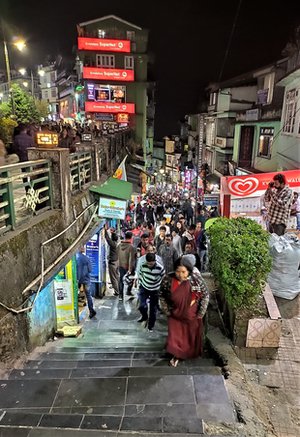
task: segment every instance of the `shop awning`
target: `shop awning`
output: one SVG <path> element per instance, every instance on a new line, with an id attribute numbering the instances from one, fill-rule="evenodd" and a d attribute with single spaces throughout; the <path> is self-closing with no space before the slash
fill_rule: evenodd
<path id="1" fill-rule="evenodd" d="M 132 183 L 125 181 L 120 180 L 116 178 L 110 177 L 105 183 L 101 184 L 94 184 L 90 187 L 90 191 L 99 195 L 124 200 L 130 200 L 133 188 Z"/>

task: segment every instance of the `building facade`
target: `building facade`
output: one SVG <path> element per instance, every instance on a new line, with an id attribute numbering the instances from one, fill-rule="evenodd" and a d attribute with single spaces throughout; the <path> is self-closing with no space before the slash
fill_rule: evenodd
<path id="1" fill-rule="evenodd" d="M 95 123 L 103 133 L 111 132 L 130 127 L 134 131 L 135 148 L 143 157 L 146 164 L 146 158 L 153 152 L 154 122 L 154 85 L 148 82 L 148 69 L 149 57 L 147 53 L 148 37 L 148 31 L 113 15 L 109 15 L 101 18 L 81 23 L 77 26 L 78 32 L 78 55 L 82 65 L 82 77 L 85 97 L 84 108 L 86 119 Z"/>
<path id="2" fill-rule="evenodd" d="M 55 63 L 46 66 L 40 65 L 38 71 L 40 78 L 41 95 L 42 99 L 48 102 L 49 108 L 49 113 L 52 120 L 55 121 L 59 119 L 58 93 L 57 82 L 57 68 Z"/>

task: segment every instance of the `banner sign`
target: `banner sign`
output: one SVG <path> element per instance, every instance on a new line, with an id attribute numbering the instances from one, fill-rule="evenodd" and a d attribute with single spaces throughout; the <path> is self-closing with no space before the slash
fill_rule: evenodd
<path id="1" fill-rule="evenodd" d="M 135 104 L 133 103 L 116 103 L 94 102 L 85 102 L 85 111 L 88 112 L 93 112 L 114 113 L 118 113 L 122 112 L 125 113 L 134 114 L 135 112 Z"/>
<path id="2" fill-rule="evenodd" d="M 123 201 L 114 199 L 104 198 L 100 198 L 99 203 L 99 209 L 98 214 L 100 217 L 107 218 L 112 218 L 124 220 L 125 219 L 126 207 L 126 201 Z"/>
<path id="3" fill-rule="evenodd" d="M 112 69 L 105 68 L 89 67 L 83 67 L 83 78 L 86 79 L 107 80 L 108 81 L 134 81 L 134 70 Z"/>
<path id="4" fill-rule="evenodd" d="M 252 174 L 241 176 L 236 176 L 222 177 L 221 180 L 222 194 L 230 194 L 234 196 L 241 197 L 250 197 L 261 196 L 268 187 L 269 182 L 272 181 L 275 175 L 280 173 L 286 176 L 288 186 L 291 188 L 300 187 L 300 174 L 299 170 L 289 170 L 291 171 L 276 172 L 266 173 Z"/>
<path id="5" fill-rule="evenodd" d="M 86 256 L 90 259 L 92 268 L 91 277 L 91 282 L 98 282 L 100 266 L 99 259 L 99 234 L 96 234 L 86 243 L 85 248 Z"/>
<path id="6" fill-rule="evenodd" d="M 97 51 L 120 52 L 124 52 L 129 53 L 131 48 L 130 45 L 130 40 L 118 40 L 110 39 L 94 38 L 78 37 L 78 50 L 93 50 Z"/>

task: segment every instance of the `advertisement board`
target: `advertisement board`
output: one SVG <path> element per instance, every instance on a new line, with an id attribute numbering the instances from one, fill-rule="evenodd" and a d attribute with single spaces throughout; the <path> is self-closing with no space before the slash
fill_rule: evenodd
<path id="1" fill-rule="evenodd" d="M 126 207 L 127 202 L 125 201 L 107 198 L 100 198 L 99 201 L 99 208 L 98 213 L 99 217 L 108 218 L 119 219 L 123 220 L 125 219 Z"/>
<path id="2" fill-rule="evenodd" d="M 87 242 L 85 246 L 86 256 L 90 259 L 92 267 L 91 278 L 91 282 L 98 282 L 99 280 L 100 263 L 99 262 L 99 234 L 97 233 Z"/>
<path id="3" fill-rule="evenodd" d="M 300 194 L 300 172 L 296 170 L 266 173 L 252 174 L 237 176 L 221 177 L 221 193 L 220 198 L 222 209 L 222 213 L 231 217 L 238 217 L 243 216 L 254 220 L 265 228 L 266 226 L 266 216 L 263 208 L 265 208 L 264 201 L 264 194 L 270 182 L 276 174 L 280 173 L 285 175 L 289 187 Z M 287 229 L 295 229 L 296 225 L 296 218 L 292 215 L 287 224 Z M 226 200 L 226 206 L 225 203 L 225 197 L 230 198 Z"/>
<path id="4" fill-rule="evenodd" d="M 87 112 L 114 113 L 119 113 L 121 112 L 133 114 L 135 113 L 135 104 L 133 103 L 115 103 L 93 102 L 85 102 L 85 111 Z"/>
<path id="5" fill-rule="evenodd" d="M 78 289 L 77 285 L 76 270 L 76 260 L 74 256 L 67 264 L 55 277 L 53 281 L 53 287 L 55 299 L 57 324 L 59 328 L 60 327 L 66 324 L 76 324 L 78 315 L 77 300 Z"/>
<path id="6" fill-rule="evenodd" d="M 131 49 L 129 40 L 122 40 L 106 39 L 98 38 L 78 37 L 78 50 L 94 50 L 99 51 L 120 52 L 124 52 L 129 53 Z"/>
<path id="7" fill-rule="evenodd" d="M 107 68 L 89 67 L 83 67 L 83 78 L 86 79 L 107 80 L 112 81 L 134 81 L 134 70 L 112 69 Z"/>

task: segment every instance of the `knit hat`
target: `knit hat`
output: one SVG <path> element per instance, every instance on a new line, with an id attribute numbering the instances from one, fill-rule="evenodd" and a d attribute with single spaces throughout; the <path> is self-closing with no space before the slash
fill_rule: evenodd
<path id="1" fill-rule="evenodd" d="M 194 255 L 192 254 L 186 254 L 188 255 L 183 255 L 181 259 L 181 264 L 187 268 L 191 273 L 194 267 L 196 263 L 196 259 Z"/>

